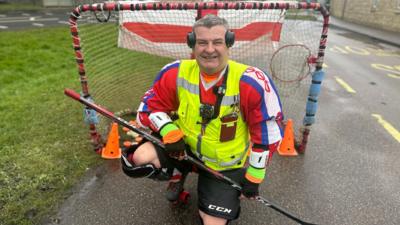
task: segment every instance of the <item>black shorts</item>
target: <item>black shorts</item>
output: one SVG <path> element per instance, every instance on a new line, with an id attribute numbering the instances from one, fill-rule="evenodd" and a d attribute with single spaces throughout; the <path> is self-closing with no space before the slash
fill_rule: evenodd
<path id="1" fill-rule="evenodd" d="M 198 206 L 200 210 L 209 215 L 222 218 L 229 220 L 233 220 L 238 218 L 240 213 L 240 200 L 239 198 L 241 193 L 229 185 L 222 181 L 218 179 L 213 175 L 207 172 L 199 171 L 198 184 Z M 224 175 L 239 183 L 241 183 L 245 173 L 245 169 L 241 168 L 227 171 L 220 172 Z"/>
<path id="2" fill-rule="evenodd" d="M 240 214 L 240 200 L 239 198 L 241 193 L 228 184 L 220 180 L 213 175 L 200 169 L 197 170 L 199 174 L 197 187 L 198 195 L 198 209 L 209 215 L 230 220 L 234 220 L 238 218 Z M 176 168 L 183 173 L 186 173 L 192 171 L 192 165 L 186 161 L 178 161 L 167 156 L 164 149 L 158 146 L 155 146 L 158 157 L 163 168 Z M 246 170 L 245 168 L 230 170 L 220 172 L 224 175 L 241 184 L 245 174 Z M 197 159 L 189 150 L 187 154 Z"/>

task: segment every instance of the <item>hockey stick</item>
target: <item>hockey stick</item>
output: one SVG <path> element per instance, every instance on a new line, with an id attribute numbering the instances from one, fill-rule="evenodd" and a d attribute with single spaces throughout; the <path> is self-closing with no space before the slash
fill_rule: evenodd
<path id="1" fill-rule="evenodd" d="M 212 174 L 219 179 L 228 184 L 235 189 L 241 192 L 242 191 L 242 187 L 236 182 L 230 178 L 225 176 L 221 173 L 210 168 L 206 166 L 197 160 L 191 157 L 192 156 L 185 155 L 185 159 L 192 163 L 201 169 L 206 171 Z M 274 203 L 267 199 L 261 196 L 256 196 L 255 200 L 262 203 L 267 206 L 275 210 L 300 224 L 305 225 L 318 225 L 316 224 L 310 223 L 303 220 Z"/>
<path id="2" fill-rule="evenodd" d="M 228 184 L 235 189 L 241 192 L 242 191 L 242 187 L 236 182 L 230 178 L 225 176 L 221 173 L 210 168 L 206 166 L 199 161 L 191 157 L 192 156 L 185 155 L 185 159 L 187 160 L 201 169 L 206 171 L 212 174 L 219 179 Z M 300 224 L 305 225 L 318 225 L 312 223 L 306 222 L 298 217 L 291 213 L 274 203 L 261 196 L 256 196 L 255 200 L 262 203 L 267 206 L 277 211 Z"/>
<path id="3" fill-rule="evenodd" d="M 70 97 L 93 109 L 104 116 L 125 127 L 139 134 L 149 141 L 156 145 L 165 149 L 165 145 L 157 138 L 143 130 L 132 125 L 127 121 L 117 116 L 113 113 L 92 102 L 89 101 L 74 91 L 70 89 L 65 89 L 64 94 Z M 196 159 L 190 156 L 185 155 L 185 159 L 195 165 L 201 169 L 206 171 L 212 174 L 217 178 L 233 187 L 233 188 L 241 192 L 242 188 L 239 184 L 228 177 L 225 176 L 221 173 L 210 168 L 206 166 Z M 277 211 L 300 224 L 305 225 L 317 225 L 315 224 L 306 222 L 302 220 L 293 214 L 284 209 L 272 202 L 263 197 L 259 196 L 256 197 L 256 201 L 260 202 L 269 207 Z"/>

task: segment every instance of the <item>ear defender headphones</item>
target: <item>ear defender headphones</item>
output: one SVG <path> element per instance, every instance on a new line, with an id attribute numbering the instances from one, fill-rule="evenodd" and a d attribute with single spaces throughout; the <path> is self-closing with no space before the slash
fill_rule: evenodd
<path id="1" fill-rule="evenodd" d="M 234 32 L 227 30 L 225 34 L 225 41 L 226 45 L 228 48 L 232 47 L 235 41 L 235 36 Z M 196 40 L 196 36 L 194 32 L 192 31 L 187 34 L 187 45 L 191 48 L 193 48 L 195 46 Z"/>

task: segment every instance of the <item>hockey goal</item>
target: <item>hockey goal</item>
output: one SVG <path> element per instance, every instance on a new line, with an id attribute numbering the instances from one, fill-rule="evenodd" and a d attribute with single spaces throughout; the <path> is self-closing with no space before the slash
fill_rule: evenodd
<path id="1" fill-rule="evenodd" d="M 293 1 L 284 1 L 274 2 L 268 1 L 218 2 L 139 2 L 121 1 L 78 5 L 70 15 L 70 26 L 83 96 L 121 115 L 128 115 L 137 109 L 141 97 L 150 86 L 158 72 L 164 65 L 178 59 L 190 58 L 191 51 L 186 44 L 186 36 L 196 19 L 210 13 L 217 14 L 227 20 L 231 28 L 235 33 L 236 41 L 230 52 L 231 58 L 240 62 L 261 68 L 272 77 L 280 93 L 285 118 L 291 118 L 294 122 L 296 138 L 299 144 L 306 143 L 309 130 L 314 121 L 320 84 L 323 76 L 319 75 L 315 80 L 313 75 L 322 73 L 322 68 L 328 28 L 328 12 L 318 3 L 308 3 Z M 88 124 L 95 149 L 102 147 L 103 141 L 101 137 L 106 135 L 110 122 L 106 119 L 99 119 L 93 111 L 85 110 L 85 119 Z"/>

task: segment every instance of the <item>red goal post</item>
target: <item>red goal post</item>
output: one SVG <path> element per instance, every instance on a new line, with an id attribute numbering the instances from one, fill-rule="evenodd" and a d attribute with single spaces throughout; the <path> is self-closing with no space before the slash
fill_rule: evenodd
<path id="1" fill-rule="evenodd" d="M 121 1 L 79 5 L 70 14 L 70 27 L 83 97 L 90 99 L 121 115 L 128 114 L 136 109 L 143 94 L 150 86 L 158 71 L 164 65 L 177 59 L 189 58 L 191 50 L 186 46 L 186 36 L 195 20 L 209 13 L 214 13 L 228 20 L 230 27 L 235 33 L 236 41 L 230 52 L 232 59 L 261 68 L 272 77 L 280 93 L 285 117 L 293 119 L 296 130 L 295 131 L 298 147 L 304 151 L 311 126 L 314 122 L 319 87 L 313 86 L 314 74 L 322 71 L 328 29 L 329 13 L 318 3 L 310 3 L 291 1 L 283 1 L 273 2 L 269 1 L 205 2 L 131 2 Z M 86 120 L 90 128 L 91 139 L 96 150 L 100 149 L 105 142 L 101 139 L 106 135 L 109 124 L 108 120 L 98 120 L 94 112 L 85 110 Z M 318 91 L 315 97 L 316 87 Z"/>

